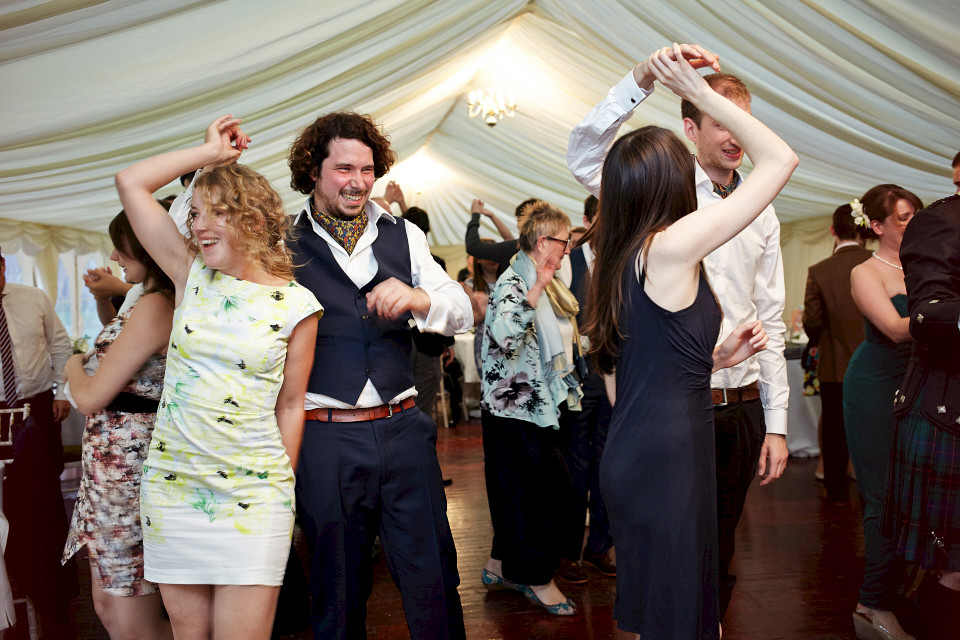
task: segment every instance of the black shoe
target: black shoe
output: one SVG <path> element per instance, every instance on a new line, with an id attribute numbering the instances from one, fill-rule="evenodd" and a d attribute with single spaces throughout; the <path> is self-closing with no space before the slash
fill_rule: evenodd
<path id="1" fill-rule="evenodd" d="M 616 564 L 610 558 L 608 554 L 594 554 L 585 550 L 582 557 L 582 564 L 592 568 L 602 575 L 609 577 L 616 577 Z"/>
<path id="2" fill-rule="evenodd" d="M 570 584 L 582 584 L 587 582 L 587 577 L 581 565 L 568 559 L 562 559 L 556 573 L 559 578 Z"/>

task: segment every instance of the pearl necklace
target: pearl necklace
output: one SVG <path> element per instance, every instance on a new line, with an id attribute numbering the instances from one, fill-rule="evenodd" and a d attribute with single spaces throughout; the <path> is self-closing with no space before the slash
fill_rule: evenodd
<path id="1" fill-rule="evenodd" d="M 888 261 L 883 258 L 879 256 L 877 251 L 872 251 L 872 257 L 889 266 L 899 270 L 903 271 L 903 267 Z"/>

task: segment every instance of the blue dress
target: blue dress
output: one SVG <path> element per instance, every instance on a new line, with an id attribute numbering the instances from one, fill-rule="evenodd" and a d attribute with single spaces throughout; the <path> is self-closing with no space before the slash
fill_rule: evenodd
<path id="1" fill-rule="evenodd" d="M 617 589 L 615 616 L 621 629 L 640 634 L 644 640 L 717 638 L 719 634 L 718 576 L 718 546 L 713 412 L 709 385 L 713 361 L 712 354 L 720 331 L 721 311 L 702 271 L 696 298 L 690 306 L 677 312 L 664 311 L 647 296 L 633 269 L 628 269 L 621 324 L 627 336 L 621 342 L 616 374 L 617 396 L 608 438 L 600 466 L 601 493 L 608 508 L 617 555 Z"/>

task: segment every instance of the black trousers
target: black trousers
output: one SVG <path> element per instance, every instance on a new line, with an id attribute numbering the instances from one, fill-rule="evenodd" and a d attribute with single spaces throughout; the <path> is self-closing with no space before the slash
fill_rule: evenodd
<path id="1" fill-rule="evenodd" d="M 464 639 L 463 612 L 457 590 L 459 580 L 455 547 L 446 514 L 446 501 L 436 451 L 436 424 L 422 412 L 415 408 L 379 420 L 349 423 L 307 421 L 297 474 L 297 512 L 312 552 L 310 584 L 314 638 L 345 640 L 366 639 L 366 603 L 372 591 L 372 546 L 376 535 L 380 536 L 390 573 L 399 590 L 411 638 L 418 640 Z"/>
<path id="2" fill-rule="evenodd" d="M 766 434 L 762 405 L 760 399 L 714 407 L 716 455 L 718 534 L 719 544 L 719 575 L 720 613 L 722 618 L 729 604 L 736 578 L 728 571 L 734 554 L 736 528 L 742 513 L 748 488 L 757 472 L 761 448 Z"/>
<path id="3" fill-rule="evenodd" d="M 608 433 L 612 410 L 606 395 L 603 378 L 592 373 L 583 380 L 583 395 L 580 412 L 572 412 L 569 428 L 561 429 L 559 435 L 560 448 L 571 480 L 572 487 L 571 500 L 563 507 L 567 520 L 562 530 L 556 533 L 560 538 L 561 557 L 579 562 L 582 553 L 585 517 L 588 507 L 590 512 L 590 524 L 586 548 L 595 555 L 604 555 L 613 545 L 609 520 L 599 487 L 599 466 Z"/>
<path id="4" fill-rule="evenodd" d="M 824 483 L 828 499 L 845 503 L 849 498 L 849 479 L 847 475 L 847 468 L 849 455 L 844 422 L 843 407 L 843 382 L 826 382 L 820 381 L 820 395 L 822 403 L 822 456 L 824 467 Z"/>
<path id="5" fill-rule="evenodd" d="M 542 585 L 551 581 L 562 556 L 559 532 L 567 521 L 565 508 L 571 497 L 571 482 L 559 448 L 558 431 L 548 427 L 540 427 L 530 422 L 496 416 L 484 410 L 481 415 L 486 487 L 494 534 L 491 557 L 502 561 L 504 579 L 523 584 Z M 561 431 L 569 426 L 570 416 L 565 412 L 561 416 Z M 583 533 L 583 518 L 581 514 L 581 541 Z"/>

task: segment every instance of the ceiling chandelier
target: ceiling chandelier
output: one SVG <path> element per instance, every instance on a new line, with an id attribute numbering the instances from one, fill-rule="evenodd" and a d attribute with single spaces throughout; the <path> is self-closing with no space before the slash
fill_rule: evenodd
<path id="1" fill-rule="evenodd" d="M 468 114 L 470 118 L 482 117 L 484 122 L 490 127 L 494 127 L 504 116 L 512 118 L 515 116 L 515 100 L 512 94 L 505 102 L 502 92 L 491 88 L 484 90 L 477 89 L 470 91 L 468 99 Z"/>

